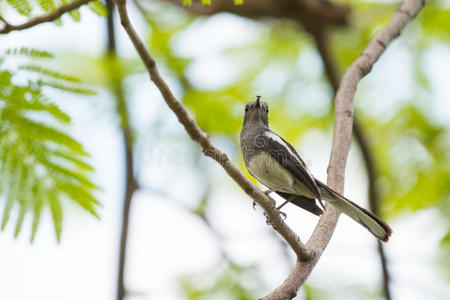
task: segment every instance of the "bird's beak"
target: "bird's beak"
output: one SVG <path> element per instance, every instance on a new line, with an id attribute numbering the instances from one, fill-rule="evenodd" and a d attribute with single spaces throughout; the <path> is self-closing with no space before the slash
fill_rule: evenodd
<path id="1" fill-rule="evenodd" d="M 261 109 L 262 107 L 260 100 L 260 97 L 262 96 L 257 96 L 256 102 L 256 106 Z"/>

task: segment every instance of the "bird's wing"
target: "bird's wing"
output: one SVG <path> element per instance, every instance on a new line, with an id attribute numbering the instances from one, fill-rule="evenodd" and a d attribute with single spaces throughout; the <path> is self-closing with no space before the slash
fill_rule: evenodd
<path id="1" fill-rule="evenodd" d="M 269 153 L 274 159 L 284 167 L 298 180 L 306 186 L 316 198 L 320 201 L 321 199 L 321 195 L 318 187 L 314 178 L 311 174 L 306 165 L 299 155 L 291 145 L 282 138 L 272 131 L 269 130 L 264 133 L 265 141 L 265 151 Z"/>

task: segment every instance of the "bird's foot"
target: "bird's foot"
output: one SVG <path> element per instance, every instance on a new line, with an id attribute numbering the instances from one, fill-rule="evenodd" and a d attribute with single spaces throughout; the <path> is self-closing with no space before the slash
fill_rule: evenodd
<path id="1" fill-rule="evenodd" d="M 286 220 L 287 216 L 287 214 L 281 211 L 281 208 L 289 202 L 289 200 L 286 201 L 282 204 L 277 207 L 277 209 L 279 213 L 283 219 L 284 220 Z"/>
<path id="2" fill-rule="evenodd" d="M 253 202 L 252 206 L 255 211 L 256 211 L 256 206 L 257 204 L 255 200 L 253 200 Z"/>

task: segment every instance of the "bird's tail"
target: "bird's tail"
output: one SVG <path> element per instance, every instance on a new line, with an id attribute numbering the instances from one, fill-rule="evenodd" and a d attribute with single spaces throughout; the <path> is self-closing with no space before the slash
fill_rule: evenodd
<path id="1" fill-rule="evenodd" d="M 387 242 L 392 232 L 391 228 L 383 221 L 379 217 L 367 210 L 363 208 L 334 191 L 326 185 L 320 181 L 316 180 L 321 192 L 322 199 L 329 203 L 354 220 L 363 226 L 375 236 L 382 241 Z"/>

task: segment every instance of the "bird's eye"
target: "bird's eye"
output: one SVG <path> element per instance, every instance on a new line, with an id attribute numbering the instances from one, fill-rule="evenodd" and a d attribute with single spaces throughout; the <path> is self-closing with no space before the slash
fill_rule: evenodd
<path id="1" fill-rule="evenodd" d="M 245 112 L 248 112 L 249 108 L 248 104 L 245 108 Z"/>
<path id="2" fill-rule="evenodd" d="M 267 106 L 266 108 L 266 113 L 270 112 L 269 111 L 269 108 Z"/>

